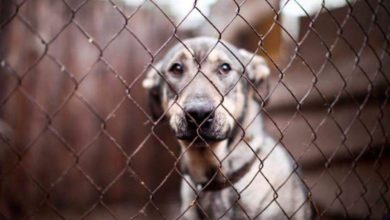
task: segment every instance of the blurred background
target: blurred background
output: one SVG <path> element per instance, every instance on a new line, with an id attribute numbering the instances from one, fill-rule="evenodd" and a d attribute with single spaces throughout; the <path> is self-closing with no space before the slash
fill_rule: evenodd
<path id="1" fill-rule="evenodd" d="M 153 128 L 148 112 L 146 91 L 140 85 L 149 65 L 157 60 L 173 45 L 186 38 L 196 36 L 214 36 L 230 42 L 237 46 L 262 55 L 267 59 L 272 71 L 269 101 L 263 112 L 266 123 L 266 130 L 289 150 L 302 170 L 302 177 L 308 186 L 320 216 L 325 219 L 380 219 L 390 212 L 390 142 L 390 110 L 388 102 L 390 94 L 390 69 L 389 46 L 390 2 L 379 0 L 289 0 L 202 0 L 196 1 L 144 0 L 0 0 L 0 219 L 171 219 L 180 215 L 179 204 L 180 172 L 175 168 L 180 152 L 167 124 L 163 122 Z"/>

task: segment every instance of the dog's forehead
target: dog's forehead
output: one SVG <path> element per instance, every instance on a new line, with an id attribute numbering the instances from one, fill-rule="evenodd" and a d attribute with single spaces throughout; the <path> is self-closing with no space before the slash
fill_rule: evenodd
<path id="1" fill-rule="evenodd" d="M 217 59 L 231 60 L 234 61 L 238 58 L 233 54 L 237 54 L 238 49 L 232 45 L 226 42 L 221 41 L 217 39 L 205 37 L 197 37 L 199 38 L 194 38 L 186 40 L 181 43 L 176 44 L 173 48 L 169 50 L 165 57 L 166 61 L 179 58 L 194 59 L 200 62 L 206 58 L 209 60 L 214 61 Z"/>

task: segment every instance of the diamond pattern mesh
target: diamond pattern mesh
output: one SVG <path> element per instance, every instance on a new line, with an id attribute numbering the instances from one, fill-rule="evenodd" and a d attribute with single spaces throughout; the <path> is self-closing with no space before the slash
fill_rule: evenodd
<path id="1" fill-rule="evenodd" d="M 390 160 L 389 153 L 390 111 L 388 103 L 390 90 L 389 39 L 390 3 L 382 0 L 338 1 L 344 6 L 336 7 L 323 0 L 315 10 L 302 1 L 292 0 L 283 1 L 267 0 L 217 1 L 208 12 L 200 7 L 201 1 L 195 1 L 192 8 L 175 17 L 166 1 L 146 0 L 128 5 L 121 1 L 109 0 L 12 0 L 0 2 L 0 219 L 181 219 L 187 210 L 180 210 L 179 185 L 185 176 L 179 162 L 188 149 L 181 152 L 166 120 L 153 120 L 148 109 L 146 92 L 142 87 L 142 79 L 171 46 L 179 43 L 185 46 L 184 38 L 206 35 L 229 41 L 236 45 L 265 57 L 271 68 L 268 93 L 257 91 L 267 131 L 294 159 L 293 172 L 299 176 L 308 191 L 308 199 L 313 205 L 317 219 L 381 219 L 390 213 Z M 237 196 L 233 204 L 246 214 L 246 207 L 240 205 L 240 192 L 231 185 Z M 273 188 L 274 198 L 271 202 L 283 209 L 277 199 L 281 186 Z M 289 14 L 289 5 L 293 2 L 299 15 Z M 201 205 L 195 200 L 192 206 L 196 207 L 208 217 Z M 267 207 L 255 216 L 245 215 L 249 219 L 260 218 Z M 191 18 L 195 14 L 199 25 L 194 27 Z M 239 129 L 245 132 L 246 128 L 235 119 Z M 260 167 L 257 175 L 264 175 Z M 294 218 L 286 213 L 286 219 Z M 234 207 L 227 207 L 226 213 Z"/>

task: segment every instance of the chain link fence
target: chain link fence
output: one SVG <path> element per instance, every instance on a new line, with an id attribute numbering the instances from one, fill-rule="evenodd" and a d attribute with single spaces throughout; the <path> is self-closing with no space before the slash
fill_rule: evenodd
<path id="1" fill-rule="evenodd" d="M 338 1 L 256 0 L 198 1 L 187 3 L 160 0 L 131 1 L 107 0 L 12 0 L 0 2 L 0 219 L 181 219 L 185 213 L 180 208 L 180 183 L 186 176 L 179 163 L 187 151 L 181 151 L 167 120 L 153 120 L 148 108 L 146 91 L 142 86 L 142 80 L 174 44 L 186 46 L 185 39 L 197 36 L 212 36 L 219 40 L 216 45 L 225 40 L 265 58 L 271 70 L 268 89 L 258 91 L 266 130 L 278 144 L 282 145 L 293 159 L 294 175 L 299 176 L 308 191 L 307 200 L 311 202 L 316 219 L 383 219 L 390 214 L 390 160 L 389 153 L 390 111 L 389 107 L 390 77 L 389 41 L 390 3 L 382 0 Z M 272 203 L 277 203 L 278 189 L 274 189 Z M 203 210 L 196 199 L 190 206 Z M 259 220 L 263 210 L 255 210 Z M 240 206 L 239 197 L 232 205 Z M 238 125 L 244 133 L 244 126 Z"/>

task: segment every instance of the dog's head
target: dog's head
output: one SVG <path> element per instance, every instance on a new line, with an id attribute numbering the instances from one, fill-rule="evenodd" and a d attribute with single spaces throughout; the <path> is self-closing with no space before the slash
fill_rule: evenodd
<path id="1" fill-rule="evenodd" d="M 269 74 L 269 70 L 264 59 L 242 49 L 238 49 L 228 43 L 209 38 L 202 37 L 187 40 L 173 47 L 161 61 L 151 67 L 143 82 L 143 86 L 149 90 L 152 113 L 156 119 L 163 115 L 169 119 L 170 125 L 178 139 L 186 141 L 193 141 L 196 137 L 198 141 L 216 142 L 228 138 L 237 126 L 243 120 L 248 96 L 252 97 L 250 89 L 260 84 Z"/>

